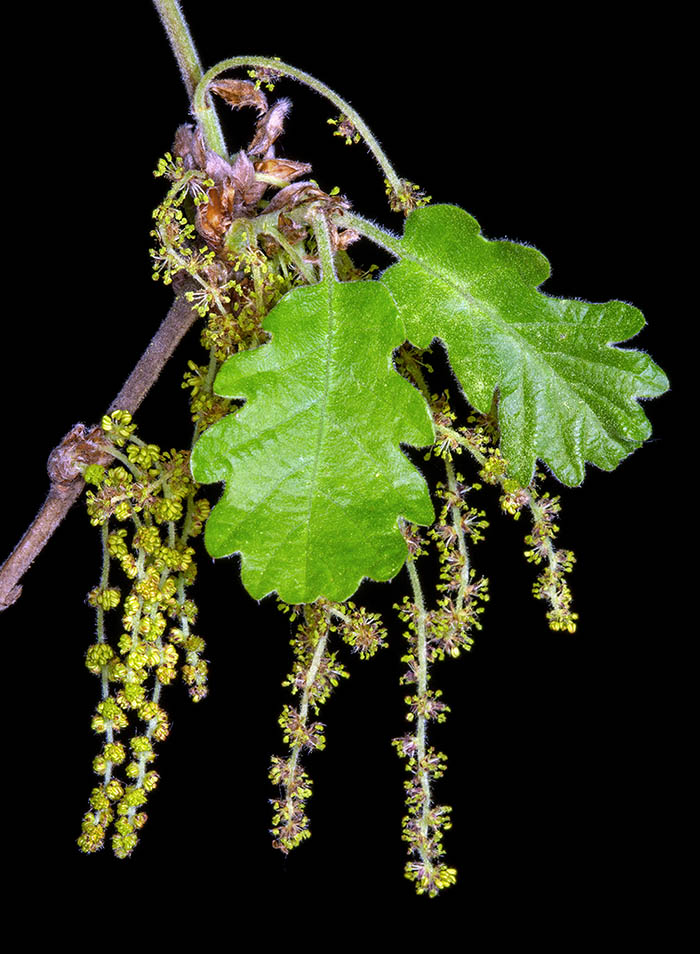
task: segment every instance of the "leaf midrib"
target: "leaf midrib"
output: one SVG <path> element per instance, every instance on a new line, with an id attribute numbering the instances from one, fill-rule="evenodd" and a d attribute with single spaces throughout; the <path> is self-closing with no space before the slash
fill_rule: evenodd
<path id="1" fill-rule="evenodd" d="M 326 277 L 321 284 L 326 285 L 328 312 L 326 352 L 326 363 L 320 413 L 320 424 L 313 461 L 313 468 L 309 484 L 306 525 L 305 566 L 306 581 L 310 573 L 311 523 L 311 516 L 316 495 L 316 488 L 321 456 L 321 450 L 326 430 L 326 422 L 331 376 L 330 368 L 332 352 L 332 342 L 334 330 L 334 323 L 333 294 L 336 282 L 331 278 Z"/>

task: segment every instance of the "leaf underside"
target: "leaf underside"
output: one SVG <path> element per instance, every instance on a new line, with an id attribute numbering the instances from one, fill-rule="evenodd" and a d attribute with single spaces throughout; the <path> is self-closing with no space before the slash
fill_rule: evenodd
<path id="1" fill-rule="evenodd" d="M 436 205 L 413 211 L 407 220 L 398 263 L 389 267 L 381 279 L 393 295 L 411 343 L 426 349 L 437 336 L 446 345 L 451 364 L 468 401 L 477 411 L 488 413 L 497 390 L 502 452 L 509 465 L 509 473 L 525 486 L 531 481 L 537 457 L 544 461 L 564 484 L 575 485 L 583 480 L 586 460 L 609 471 L 649 436 L 650 425 L 636 398 L 658 396 L 669 387 L 666 377 L 644 352 L 612 347 L 640 332 L 645 320 L 635 307 L 616 301 L 600 304 L 552 298 L 536 290 L 549 274 L 548 261 L 535 249 L 509 242 L 484 240 L 475 219 L 456 206 Z"/>
<path id="2" fill-rule="evenodd" d="M 430 524 L 435 516 L 425 481 L 400 450 L 400 442 L 425 447 L 435 439 L 431 421 L 423 398 L 393 367 L 391 352 L 404 341 L 404 331 L 389 293 L 379 282 L 325 282 L 293 290 L 268 314 L 264 324 L 273 339 L 259 348 L 229 357 L 216 378 L 215 391 L 225 397 L 246 399 L 247 404 L 206 431 L 193 449 L 192 468 L 197 482 L 226 481 L 225 492 L 206 523 L 206 549 L 215 557 L 241 552 L 241 579 L 252 597 L 259 599 L 274 590 L 288 603 L 312 602 L 321 596 L 341 602 L 353 594 L 363 577 L 386 581 L 396 574 L 406 559 L 406 546 L 398 527 L 399 515 L 419 524 Z"/>

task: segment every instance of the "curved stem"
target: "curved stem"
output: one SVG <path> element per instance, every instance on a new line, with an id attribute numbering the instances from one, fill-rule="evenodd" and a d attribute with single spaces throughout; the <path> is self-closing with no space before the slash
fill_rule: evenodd
<path id="1" fill-rule="evenodd" d="M 207 90 L 210 83 L 221 73 L 227 70 L 248 66 L 266 68 L 284 76 L 292 78 L 310 87 L 333 103 L 350 121 L 363 139 L 384 173 L 389 184 L 394 192 L 398 193 L 402 187 L 402 183 L 386 155 L 364 121 L 351 105 L 339 96 L 331 89 L 312 76 L 287 64 L 273 58 L 241 56 L 221 61 L 205 73 L 198 85 L 193 98 L 194 114 L 197 120 L 206 129 L 211 109 L 207 101 Z"/>
<path id="2" fill-rule="evenodd" d="M 203 71 L 198 54 L 178 0 L 153 0 L 167 34 L 181 73 L 191 103 L 196 89 L 202 77 Z M 205 98 L 206 114 L 205 120 L 201 120 L 205 140 L 209 148 L 227 159 L 227 149 L 217 114 L 209 96 Z"/>
<path id="3" fill-rule="evenodd" d="M 336 220 L 337 224 L 347 228 L 351 228 L 356 231 L 362 236 L 369 239 L 398 258 L 405 257 L 405 252 L 401 238 L 358 215 L 348 212 L 344 212 L 341 217 Z"/>

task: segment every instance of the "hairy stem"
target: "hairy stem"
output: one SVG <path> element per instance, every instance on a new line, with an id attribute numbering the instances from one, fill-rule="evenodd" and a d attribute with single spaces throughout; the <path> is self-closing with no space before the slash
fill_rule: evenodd
<path id="1" fill-rule="evenodd" d="M 337 280 L 334 263 L 331 241 L 327 222 L 323 213 L 313 214 L 313 229 L 317 244 L 322 270 L 322 280 L 329 283 Z"/>
<path id="2" fill-rule="evenodd" d="M 328 635 L 327 627 L 316 644 L 311 664 L 306 676 L 299 712 L 301 724 L 306 727 L 308 716 L 310 693 L 314 685 L 319 668 L 325 652 Z M 293 780 L 301 748 L 300 744 L 295 744 L 292 749 L 292 753 L 290 761 L 290 780 Z"/>
<path id="3" fill-rule="evenodd" d="M 483 467 L 488 460 L 488 456 L 471 442 L 461 433 L 453 428 L 442 425 L 438 425 L 436 429 L 438 440 L 443 436 L 447 437 L 457 445 L 468 451 L 477 463 Z"/>
<path id="4" fill-rule="evenodd" d="M 323 628 L 318 634 L 312 657 L 305 675 L 302 698 L 298 713 L 298 721 L 295 732 L 296 740 L 290 742 L 290 756 L 281 779 L 285 790 L 284 801 L 273 801 L 275 812 L 272 831 L 275 836 L 274 847 L 278 848 L 286 854 L 309 836 L 309 820 L 304 811 L 305 802 L 310 794 L 310 784 L 304 772 L 299 765 L 300 756 L 305 744 L 303 739 L 308 727 L 309 710 L 319 670 L 325 654 L 330 627 L 328 614 L 326 612 Z M 270 777 L 275 778 L 275 764 L 278 760 L 273 759 L 273 771 Z M 309 619 L 306 606 L 303 611 L 308 625 Z"/>
<path id="5" fill-rule="evenodd" d="M 185 18 L 178 0 L 153 0 L 167 34 L 181 73 L 188 97 L 192 101 L 198 84 L 202 77 L 203 71 L 200 60 Z M 206 114 L 201 120 L 204 136 L 208 147 L 222 156 L 227 157 L 226 145 L 216 111 L 209 96 L 206 96 Z"/>
<path id="6" fill-rule="evenodd" d="M 350 212 L 345 212 L 336 220 L 338 225 L 355 230 L 362 236 L 369 239 L 398 258 L 404 257 L 401 238 L 360 216 Z"/>
<path id="7" fill-rule="evenodd" d="M 458 548 L 463 560 L 461 579 L 456 601 L 457 609 L 462 610 L 464 606 L 466 590 L 470 580 L 470 563 L 465 534 L 462 527 L 460 511 L 455 504 L 451 503 L 448 508 L 457 539 Z M 457 480 L 453 464 L 450 460 L 446 460 L 445 465 L 449 489 L 454 497 L 458 497 L 458 489 Z"/>
<path id="8" fill-rule="evenodd" d="M 422 590 L 414 561 L 409 559 L 406 563 L 411 583 L 414 603 L 418 609 L 418 615 L 416 621 L 417 649 L 417 697 L 424 698 L 427 692 L 428 676 L 426 613 Z M 428 818 L 431 810 L 431 795 L 429 775 L 423 767 L 426 755 L 427 719 L 423 713 L 419 712 L 416 719 L 416 759 L 423 797 L 420 824 L 423 840 L 427 842 L 429 834 Z M 432 866 L 431 860 L 421 847 L 421 860 L 428 867 Z"/>
<path id="9" fill-rule="evenodd" d="M 309 74 L 278 60 L 264 57 L 252 57 L 242 56 L 221 61 L 205 73 L 196 89 L 193 102 L 195 116 L 205 131 L 209 122 L 209 113 L 212 111 L 207 99 L 208 85 L 222 72 L 245 66 L 269 69 L 278 74 L 292 78 L 310 87 L 333 103 L 350 121 L 363 139 L 382 170 L 393 191 L 398 194 L 402 188 L 402 183 L 386 155 L 364 121 L 354 109 L 331 89 Z"/>
<path id="10" fill-rule="evenodd" d="M 168 36 L 179 67 L 190 100 L 203 73 L 200 61 L 180 5 L 179 0 L 154 0 L 154 4 Z"/>
<path id="11" fill-rule="evenodd" d="M 548 493 L 541 497 L 537 492 L 534 479 L 530 486 L 519 489 L 520 506 L 527 505 L 531 513 L 533 522 L 533 533 L 539 527 L 546 528 L 544 533 L 540 531 L 542 556 L 548 562 L 549 576 L 539 598 L 545 598 L 550 606 L 550 629 L 565 629 L 571 633 L 575 631 L 578 614 L 572 613 L 570 608 L 571 596 L 569 589 L 563 582 L 563 574 L 570 571 L 574 556 L 568 551 L 559 551 L 554 547 L 553 538 L 558 529 L 553 523 L 552 505 L 555 501 L 547 503 Z M 444 437 L 461 450 L 466 450 L 482 468 L 487 466 L 490 457 L 478 446 L 478 442 L 467 439 L 468 431 L 462 432 L 441 424 L 436 426 L 438 440 Z M 499 484 L 506 495 L 508 479 L 506 471 L 490 481 Z M 539 563 L 541 559 L 535 558 L 533 562 Z"/>

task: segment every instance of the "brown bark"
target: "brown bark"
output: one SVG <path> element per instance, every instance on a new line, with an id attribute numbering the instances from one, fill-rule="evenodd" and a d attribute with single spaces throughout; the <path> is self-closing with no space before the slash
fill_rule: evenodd
<path id="1" fill-rule="evenodd" d="M 13 604 L 21 596 L 22 588 L 19 582 L 82 492 L 84 484 L 81 474 L 84 466 L 93 463 L 107 463 L 112 459 L 99 445 L 102 434 L 99 427 L 88 428 L 77 423 L 50 454 L 47 467 L 51 483 L 48 495 L 41 508 L 22 538 L 0 569 L 0 612 Z M 183 337 L 198 317 L 185 299 L 178 296 L 150 343 L 109 408 L 108 413 L 118 409 L 135 412 Z"/>

